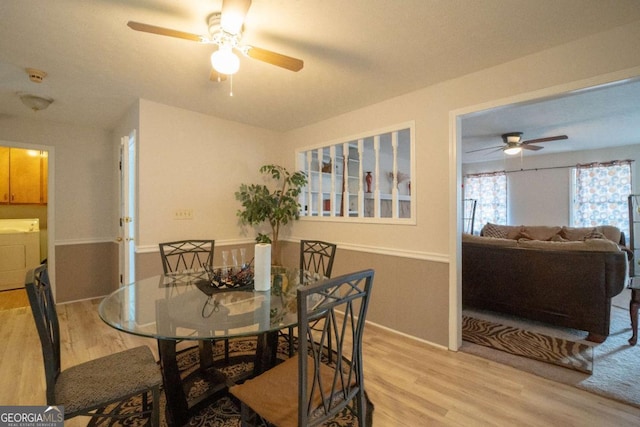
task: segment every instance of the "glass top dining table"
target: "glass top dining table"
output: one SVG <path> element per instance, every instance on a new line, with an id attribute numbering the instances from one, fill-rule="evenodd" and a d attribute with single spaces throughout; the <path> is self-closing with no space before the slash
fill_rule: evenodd
<path id="1" fill-rule="evenodd" d="M 169 425 L 184 425 L 202 402 L 192 403 L 184 390 L 182 377 L 178 366 L 176 345 L 178 341 L 190 340 L 198 342 L 199 349 L 200 371 L 206 372 L 217 384 L 209 389 L 212 396 L 225 393 L 232 380 L 221 377 L 221 373 L 215 369 L 211 341 L 252 336 L 257 337 L 253 375 L 257 374 L 275 365 L 278 342 L 278 331 L 297 325 L 296 291 L 300 283 L 300 277 L 305 285 L 320 279 L 306 274 L 301 275 L 298 268 L 272 270 L 270 291 L 254 291 L 251 286 L 227 287 L 211 279 L 211 271 L 200 270 L 166 274 L 143 279 L 119 288 L 106 297 L 99 305 L 99 315 L 106 324 L 120 331 L 157 340 L 167 405 L 167 421 Z"/>
<path id="2" fill-rule="evenodd" d="M 284 280 L 280 278 L 282 286 L 271 286 L 270 291 L 219 289 L 212 285 L 206 271 L 199 271 L 172 273 L 146 278 L 120 288 L 106 297 L 99 306 L 99 314 L 103 321 L 114 328 L 132 334 L 159 339 L 186 340 L 221 339 L 256 335 L 294 326 L 297 322 L 295 289 L 298 282 L 299 270 L 289 269 L 284 272 Z"/>

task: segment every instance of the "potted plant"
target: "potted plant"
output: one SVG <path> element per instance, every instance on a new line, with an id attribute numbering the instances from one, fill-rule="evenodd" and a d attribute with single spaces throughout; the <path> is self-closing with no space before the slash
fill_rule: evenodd
<path id="1" fill-rule="evenodd" d="M 268 176 L 271 181 L 272 187 L 262 184 L 241 184 L 239 190 L 235 194 L 236 199 L 240 201 L 243 207 L 236 212 L 242 224 L 257 225 L 267 221 L 271 228 L 271 235 L 258 233 L 257 243 L 272 243 L 272 264 L 280 266 L 279 235 L 281 226 L 299 218 L 300 205 L 297 198 L 308 181 L 305 173 L 300 171 L 292 173 L 282 166 L 270 164 L 261 167 L 260 172 Z"/>

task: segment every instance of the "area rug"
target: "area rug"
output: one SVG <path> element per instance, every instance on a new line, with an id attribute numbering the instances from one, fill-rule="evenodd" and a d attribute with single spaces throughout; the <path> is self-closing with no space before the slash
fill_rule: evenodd
<path id="1" fill-rule="evenodd" d="M 225 366 L 223 343 L 219 342 L 214 345 L 214 363 L 226 376 L 233 378 L 253 370 L 253 359 L 256 347 L 256 339 L 247 339 L 230 340 L 230 363 Z M 206 405 L 189 420 L 188 426 L 240 427 L 240 409 L 238 401 L 229 397 L 223 397 Z M 111 418 L 92 418 L 88 426 L 100 427 L 115 426 L 146 426 L 151 424 L 148 416 L 135 415 L 130 417 L 121 419 Z M 182 378 L 198 371 L 199 361 L 199 352 L 197 346 L 182 350 L 178 355 L 178 363 Z M 104 408 L 103 412 L 114 412 L 123 415 L 140 411 L 141 405 L 141 396 L 136 396 L 125 401 L 119 402 Z M 358 422 L 346 408 L 341 414 L 326 424 L 327 427 L 348 427 L 357 426 Z M 203 378 L 196 377 L 194 380 L 186 385 L 187 395 L 194 399 L 208 390 L 208 382 Z M 281 336 L 277 355 L 278 359 L 283 360 L 288 356 L 288 344 Z M 166 404 L 164 391 L 161 395 L 160 408 L 161 426 L 167 426 L 165 415 Z M 373 404 L 368 401 L 367 405 L 368 417 L 373 415 Z"/>
<path id="2" fill-rule="evenodd" d="M 640 364 L 640 345 L 631 346 L 627 343 L 631 333 L 628 308 L 628 298 L 621 295 L 621 303 L 612 307 L 610 334 L 604 343 L 597 344 L 584 341 L 588 333 L 571 329 L 557 328 L 535 322 L 498 315 L 494 313 L 465 310 L 463 314 L 511 326 L 518 327 L 552 336 L 576 341 L 593 346 L 593 371 L 591 375 L 570 369 L 497 350 L 466 341 L 462 343 L 461 351 L 469 353 L 531 373 L 548 379 L 575 387 L 640 408 L 640 382 L 638 378 L 638 368 Z"/>
<path id="3" fill-rule="evenodd" d="M 462 323 L 462 336 L 463 340 L 494 349 L 499 350 L 515 355 L 529 358 L 590 374 L 593 369 L 593 350 L 591 346 L 573 341 L 554 337 L 520 328 L 493 322 L 468 316 L 463 316 Z"/>

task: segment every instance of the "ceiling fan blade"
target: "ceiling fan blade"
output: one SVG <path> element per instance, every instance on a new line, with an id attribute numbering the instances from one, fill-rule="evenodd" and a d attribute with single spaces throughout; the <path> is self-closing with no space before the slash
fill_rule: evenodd
<path id="1" fill-rule="evenodd" d="M 206 37 L 194 34 L 171 29 L 156 26 L 133 21 L 130 21 L 126 24 L 133 30 L 166 36 L 177 38 L 204 43 L 210 42 Z"/>
<path id="2" fill-rule="evenodd" d="M 237 35 L 241 32 L 243 23 L 246 15 L 251 5 L 251 0 L 223 0 L 221 12 L 220 25 L 224 31 L 230 34 Z"/>
<path id="3" fill-rule="evenodd" d="M 296 72 L 302 70 L 304 63 L 302 60 L 274 52 L 264 49 L 251 46 L 246 46 L 241 49 L 241 51 L 251 58 L 255 59 Z"/>
<path id="4" fill-rule="evenodd" d="M 503 148 L 503 146 L 495 146 L 493 147 L 487 147 L 479 149 L 468 151 L 465 152 L 465 154 L 477 152 L 487 150 L 494 149 Z"/>
<path id="5" fill-rule="evenodd" d="M 525 144 L 524 143 L 519 146 L 523 149 L 535 151 L 539 150 L 544 148 L 544 147 L 533 145 L 531 145 Z"/>
<path id="6" fill-rule="evenodd" d="M 226 80 L 227 78 L 227 76 L 223 74 L 219 73 L 214 69 L 211 69 L 210 78 L 211 81 L 216 82 L 221 82 Z"/>
<path id="7" fill-rule="evenodd" d="M 568 139 L 568 135 L 559 135 L 557 136 L 556 136 L 541 138 L 524 141 L 522 141 L 522 144 L 526 144 L 537 143 L 552 141 L 559 140 L 564 140 Z"/>

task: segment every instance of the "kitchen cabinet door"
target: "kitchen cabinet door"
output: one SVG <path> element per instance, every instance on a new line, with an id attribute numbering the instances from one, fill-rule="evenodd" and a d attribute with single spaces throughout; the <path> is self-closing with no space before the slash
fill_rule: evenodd
<path id="1" fill-rule="evenodd" d="M 10 202 L 9 171 L 10 151 L 9 147 L 0 146 L 0 203 L 4 204 Z"/>
<path id="2" fill-rule="evenodd" d="M 35 204 L 42 203 L 41 192 L 42 188 L 41 185 L 41 160 L 40 151 L 12 148 L 10 148 L 10 203 L 15 204 Z"/>

